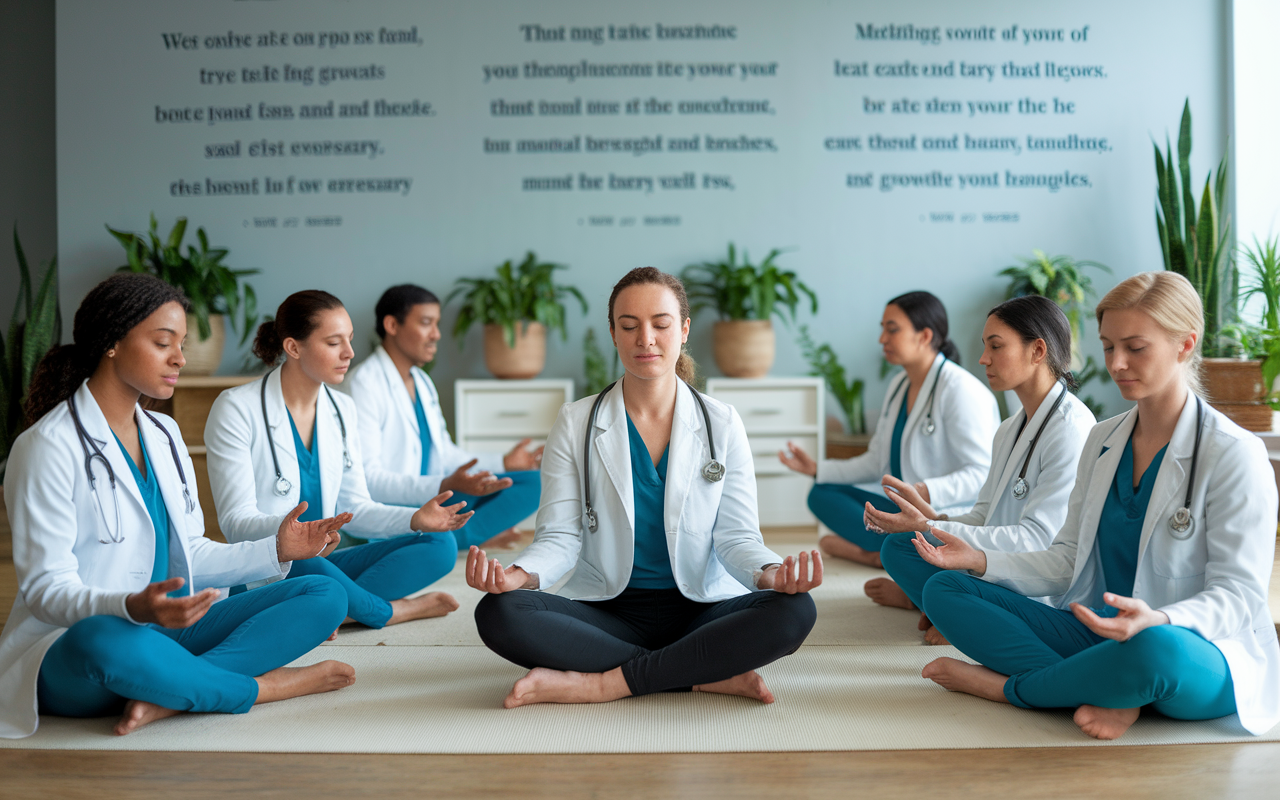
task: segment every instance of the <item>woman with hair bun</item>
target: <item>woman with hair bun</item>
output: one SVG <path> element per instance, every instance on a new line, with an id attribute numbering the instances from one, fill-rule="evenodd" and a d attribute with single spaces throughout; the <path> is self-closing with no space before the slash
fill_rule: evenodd
<path id="1" fill-rule="evenodd" d="M 1070 391 L 1075 381 L 1070 371 L 1071 335 L 1068 320 L 1055 303 L 1039 295 L 1010 299 L 990 310 L 982 334 L 984 350 L 980 360 L 992 391 L 1014 391 L 1023 407 L 1003 423 L 994 436 L 992 465 L 972 510 L 944 521 L 910 484 L 888 475 L 884 480 L 899 511 L 886 513 L 868 502 L 865 511 L 868 527 L 889 533 L 880 553 L 889 577 L 869 580 L 863 590 L 878 604 L 922 610 L 920 625 L 929 644 L 946 643 L 931 625 L 921 596 L 925 582 L 940 570 L 921 558 L 912 543 L 915 533 L 938 527 L 978 548 L 1010 552 L 1038 551 L 1047 548 L 1066 518 L 1068 502 L 1084 442 L 1096 420 L 1086 406 Z"/>
<path id="2" fill-rule="evenodd" d="M 140 397 L 171 398 L 182 365 L 188 302 L 178 290 L 147 274 L 117 274 L 91 289 L 74 316 L 73 344 L 55 348 L 41 362 L 32 379 L 26 410 L 26 427 L 9 455 L 5 487 L 19 591 L 0 640 L 0 737 L 21 738 L 36 732 L 39 714 L 80 717 L 122 714 L 114 730 L 123 735 L 158 719 L 185 711 L 245 713 L 255 704 L 343 688 L 355 681 L 352 667 L 332 660 L 297 669 L 285 667 L 331 635 L 345 613 L 345 597 L 336 582 L 318 576 L 277 584 L 262 592 L 218 602 L 220 586 L 275 577 L 332 549 L 349 514 L 300 522 L 298 508 L 279 519 L 261 540 L 227 545 L 205 538 L 193 466 L 175 421 L 140 408 Z"/>
<path id="3" fill-rule="evenodd" d="M 775 698 L 755 670 L 797 650 L 815 623 L 816 609 L 807 592 L 822 582 L 822 562 L 817 550 L 782 559 L 764 545 L 759 528 L 753 459 L 743 425 L 733 408 L 696 392 L 692 359 L 682 350 L 690 329 L 688 298 L 679 279 L 651 267 L 633 269 L 616 284 L 608 302 L 610 332 L 626 373 L 600 394 L 563 406 L 548 438 L 542 470 L 543 489 L 534 542 L 507 568 L 472 546 L 467 561 L 468 585 L 487 593 L 474 612 L 481 638 L 495 653 L 531 671 L 514 685 L 504 704 L 507 708 L 536 703 L 594 703 L 658 692 L 685 690 L 739 695 L 770 704 Z M 573 573 L 561 589 L 550 591 L 569 572 Z"/>
<path id="4" fill-rule="evenodd" d="M 897 511 L 897 505 L 886 495 L 884 475 L 909 483 L 924 501 L 945 514 L 970 509 L 991 464 L 991 441 L 999 422 L 996 400 L 980 381 L 961 367 L 959 351 L 949 337 L 947 311 L 939 299 L 927 291 L 912 291 L 890 300 L 882 316 L 880 342 L 885 360 L 904 369 L 891 381 L 881 409 L 880 420 L 866 453 L 851 459 L 816 459 L 791 443 L 778 456 L 788 468 L 816 479 L 808 498 L 809 508 L 825 527 L 818 540 L 824 553 L 880 568 L 880 550 L 885 537 L 864 525 L 864 506 L 868 503 L 883 511 Z"/>
<path id="5" fill-rule="evenodd" d="M 370 499 L 362 464 L 355 402 L 347 395 L 329 388 L 342 382 L 353 358 L 351 321 L 340 300 L 325 291 L 309 290 L 292 294 L 279 306 L 275 318 L 260 325 L 252 350 L 271 370 L 259 380 L 222 392 L 211 409 L 205 431 L 209 472 L 220 528 L 229 541 L 254 541 L 268 535 L 284 514 L 301 502 L 306 504 L 302 520 L 343 511 L 351 517 L 347 530 L 370 541 L 294 567 L 289 577 L 316 573 L 336 580 L 347 592 L 347 619 L 374 628 L 421 618 L 444 616 L 457 608 L 457 601 L 444 591 L 409 597 L 450 572 L 457 560 L 457 546 L 452 532 L 466 523 L 471 513 L 457 513 L 462 505 L 443 506 L 451 494 L 445 491 L 417 509 L 380 504 Z M 263 585 L 262 581 L 232 589 L 233 593 Z"/>
<path id="6" fill-rule="evenodd" d="M 1103 298 L 1096 311 L 1108 372 L 1134 409 L 1095 426 L 1086 440 L 1065 523 L 1047 550 L 1012 553 L 975 547 L 966 540 L 935 527 L 936 547 L 921 535 L 912 541 L 923 559 L 943 570 L 926 581 L 922 599 L 933 623 L 950 642 L 979 665 L 944 657 L 927 665 L 922 674 L 947 689 L 1026 708 L 1073 708 L 1076 725 L 1096 739 L 1121 737 L 1147 706 L 1173 719 L 1204 720 L 1232 715 L 1245 731 L 1260 736 L 1280 721 L 1280 648 L 1267 600 L 1276 544 L 1277 489 L 1264 444 L 1200 398 L 1199 367 L 1204 321 L 1200 299 L 1188 279 L 1174 272 L 1148 272 L 1124 280 Z M 1030 598 L 1052 596 L 1051 606 Z"/>

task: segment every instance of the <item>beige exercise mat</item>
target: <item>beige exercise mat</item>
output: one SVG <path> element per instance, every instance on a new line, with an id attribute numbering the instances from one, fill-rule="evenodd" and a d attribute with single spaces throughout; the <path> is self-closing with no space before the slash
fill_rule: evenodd
<path id="1" fill-rule="evenodd" d="M 862 592 L 866 580 L 885 576 L 885 572 L 832 558 L 827 562 L 824 583 L 812 592 L 818 611 L 818 621 L 805 644 L 811 646 L 911 646 L 922 644 L 922 635 L 916 628 L 919 612 L 877 606 Z M 448 575 L 425 591 L 447 591 L 459 601 L 461 608 L 445 617 L 410 622 L 377 630 L 351 625 L 342 628 L 337 639 L 326 646 L 483 646 L 475 628 L 474 610 L 482 594 L 466 585 L 464 576 L 465 558 L 460 557 L 458 566 Z M 780 551 L 790 553 L 800 548 L 792 547 Z M 512 553 L 501 559 L 510 564 Z"/>
<path id="2" fill-rule="evenodd" d="M 0 740 L 2 748 L 266 752 L 523 753 L 794 751 L 1109 746 L 1080 734 L 1067 711 L 1029 711 L 947 692 L 919 677 L 920 668 L 935 656 L 958 654 L 951 648 L 897 647 L 809 647 L 761 671 L 779 700 L 769 707 L 741 698 L 699 694 L 665 694 L 588 706 L 533 706 L 507 711 L 499 703 L 522 671 L 479 647 L 332 647 L 313 652 L 299 664 L 335 657 L 356 666 L 359 682 L 343 691 L 255 707 L 248 715 L 182 715 L 155 723 L 125 738 L 110 735 L 111 719 L 75 720 L 45 717 L 37 734 L 25 740 Z M 1146 714 L 1118 743 L 1134 745 L 1253 741 L 1232 718 L 1196 723 L 1174 721 Z M 1280 726 L 1264 739 L 1280 740 Z"/>

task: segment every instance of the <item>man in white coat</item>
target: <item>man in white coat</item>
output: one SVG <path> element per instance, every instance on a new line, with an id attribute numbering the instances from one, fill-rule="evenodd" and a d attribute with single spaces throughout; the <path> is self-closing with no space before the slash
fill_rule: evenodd
<path id="1" fill-rule="evenodd" d="M 512 544 L 518 535 L 511 527 L 535 512 L 539 506 L 541 447 L 529 451 L 527 439 L 504 455 L 466 453 L 451 439 L 441 410 L 436 386 L 421 366 L 436 358 L 441 304 L 436 294 L 416 285 L 406 284 L 391 287 L 381 296 L 375 309 L 376 330 L 382 344 L 355 370 L 348 388 L 357 405 L 364 469 L 371 497 L 381 503 L 416 507 L 445 490 L 454 491 L 454 500 L 465 500 L 475 514 L 465 529 L 458 531 L 458 545 L 463 551 L 473 545 L 496 549 Z"/>

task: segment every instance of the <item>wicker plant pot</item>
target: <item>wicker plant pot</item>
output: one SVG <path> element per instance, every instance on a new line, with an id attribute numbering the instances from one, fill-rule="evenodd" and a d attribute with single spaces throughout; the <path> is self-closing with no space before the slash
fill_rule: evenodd
<path id="1" fill-rule="evenodd" d="M 188 376 L 209 376 L 215 373 L 221 362 L 224 350 L 226 334 L 224 316 L 211 314 L 209 320 L 211 333 L 208 339 L 200 341 L 197 321 L 195 315 L 187 314 L 187 322 L 188 334 L 183 351 L 186 362 L 181 374 Z"/>
<path id="2" fill-rule="evenodd" d="M 1211 405 L 1241 427 L 1254 432 L 1266 432 L 1272 430 L 1272 408 L 1263 401 L 1266 395 L 1262 373 L 1262 361 L 1219 358 L 1204 359 L 1204 381 L 1206 394 Z"/>
<path id="3" fill-rule="evenodd" d="M 1215 402 L 1210 405 L 1241 427 L 1252 432 L 1268 432 L 1272 430 L 1273 411 L 1269 404 L 1261 403 L 1219 403 Z"/>
<path id="4" fill-rule="evenodd" d="M 770 320 L 734 320 L 715 322 L 713 326 L 713 356 L 718 367 L 725 376 L 736 378 L 756 378 L 766 376 L 774 361 L 776 350 L 775 334 Z"/>
<path id="5" fill-rule="evenodd" d="M 546 355 L 546 327 L 539 322 L 525 322 L 516 325 L 516 344 L 514 348 L 508 346 L 503 327 L 495 324 L 484 324 L 484 349 L 486 366 L 494 376 L 500 379 L 528 379 L 536 377 L 545 367 Z"/>

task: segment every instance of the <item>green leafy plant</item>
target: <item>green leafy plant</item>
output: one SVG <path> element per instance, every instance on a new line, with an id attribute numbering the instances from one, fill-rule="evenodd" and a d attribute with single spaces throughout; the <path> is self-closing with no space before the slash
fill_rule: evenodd
<path id="1" fill-rule="evenodd" d="M 34 294 L 30 270 L 15 225 L 14 230 L 14 245 L 20 277 L 18 294 L 6 339 L 0 339 L 0 455 L 0 483 L 3 483 L 3 468 L 12 445 L 21 430 L 26 400 L 31 378 L 39 361 L 60 341 L 61 325 L 56 257 L 49 262 Z"/>
<path id="2" fill-rule="evenodd" d="M 845 416 L 851 434 L 857 435 L 866 434 L 863 391 L 864 381 L 856 378 L 848 379 L 844 368 L 830 344 L 816 344 L 812 338 L 807 325 L 801 325 L 799 329 L 798 341 L 803 355 L 810 367 L 810 375 L 823 378 L 826 384 L 837 400 Z"/>
<path id="3" fill-rule="evenodd" d="M 1077 392 L 1091 381 L 1109 382 L 1109 374 L 1095 360 L 1093 356 L 1084 357 L 1079 349 L 1083 338 L 1083 323 L 1091 301 L 1096 295 L 1091 278 L 1084 272 L 1085 268 L 1095 268 L 1110 273 L 1112 269 L 1101 263 L 1089 260 L 1077 260 L 1068 255 L 1049 256 L 1039 250 L 1033 250 L 1032 257 L 1017 257 L 1021 263 L 1001 270 L 998 275 L 1009 278 L 1010 282 L 1006 292 L 1006 299 L 1031 295 L 1039 295 L 1051 300 L 1061 308 L 1068 320 L 1071 333 L 1071 364 L 1077 384 Z M 1081 396 L 1082 402 L 1100 419 L 1103 414 L 1103 406 L 1091 396 Z"/>
<path id="4" fill-rule="evenodd" d="M 125 248 L 128 262 L 117 270 L 151 274 L 182 291 L 190 302 L 197 321 L 198 337 L 202 342 L 211 335 L 209 316 L 213 314 L 226 315 L 233 330 L 239 329 L 241 346 L 255 330 L 258 321 L 256 293 L 249 284 L 240 282 L 242 277 L 261 272 L 256 269 L 230 269 L 221 263 L 229 251 L 220 248 L 210 249 L 204 228 L 198 228 L 196 234 L 199 246 L 188 245 L 185 256 L 181 250 L 188 219 L 179 217 L 166 240 L 162 242 L 158 234 L 156 216 L 151 214 L 148 236 L 106 228 Z"/>
<path id="5" fill-rule="evenodd" d="M 586 383 L 583 397 L 595 395 L 602 391 L 614 381 L 620 373 L 620 361 L 616 348 L 613 351 L 612 366 L 608 364 L 597 339 L 594 328 L 588 328 L 584 336 L 583 348 L 584 354 L 584 370 L 586 377 Z"/>
<path id="6" fill-rule="evenodd" d="M 774 261 L 782 252 L 774 248 L 758 266 L 753 266 L 744 250 L 742 263 L 737 262 L 735 246 L 729 243 L 727 260 L 687 266 L 682 274 L 693 312 L 709 307 L 714 308 L 723 320 L 767 320 L 776 315 L 785 323 L 795 320 L 802 293 L 808 297 L 811 313 L 816 313 L 818 306 L 816 294 L 798 278 L 795 272 L 780 269 Z"/>
<path id="7" fill-rule="evenodd" d="M 1255 237 L 1253 246 L 1241 248 L 1247 267 L 1240 296 L 1241 307 L 1252 298 L 1261 297 L 1263 304 L 1257 325 L 1243 322 L 1223 328 L 1224 337 L 1237 345 L 1247 357 L 1263 359 L 1263 382 L 1273 409 L 1280 410 L 1280 393 L 1272 393 L 1270 388 L 1280 373 L 1280 237 L 1261 242 Z"/>
<path id="8" fill-rule="evenodd" d="M 1158 196 L 1156 219 L 1165 268 L 1186 276 L 1202 298 L 1206 326 L 1202 350 L 1205 356 L 1216 356 L 1221 350 L 1220 329 L 1231 320 L 1222 318 L 1227 307 L 1234 313 L 1236 278 L 1230 237 L 1231 224 L 1223 209 L 1228 171 L 1228 157 L 1224 154 L 1216 170 L 1206 178 L 1198 211 L 1193 193 L 1189 159 L 1192 147 L 1190 100 L 1184 104 L 1179 133 L 1176 168 L 1167 136 L 1164 154 L 1154 142 Z"/>
<path id="9" fill-rule="evenodd" d="M 461 294 L 464 298 L 452 332 L 461 347 L 463 337 L 473 324 L 495 324 L 503 327 L 508 346 L 515 348 L 517 323 L 540 322 L 549 332 L 558 331 L 563 340 L 567 340 L 563 299 L 567 294 L 577 298 L 585 315 L 588 307 L 587 301 L 576 287 L 554 283 L 554 271 L 568 267 L 551 263 L 540 263 L 530 250 L 523 262 L 514 267 L 511 259 L 498 266 L 496 278 L 461 278 L 446 299 L 446 304 Z"/>

